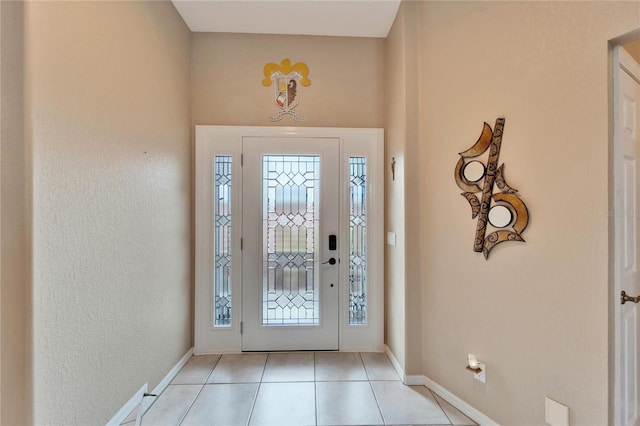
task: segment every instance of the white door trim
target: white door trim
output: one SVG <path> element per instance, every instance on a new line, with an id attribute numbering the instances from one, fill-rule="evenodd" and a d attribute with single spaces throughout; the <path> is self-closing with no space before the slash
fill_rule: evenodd
<path id="1" fill-rule="evenodd" d="M 213 327 L 209 319 L 210 303 L 212 299 L 210 262 L 212 257 L 210 217 L 212 209 L 212 195 L 206 184 L 212 182 L 212 155 L 231 155 L 235 164 L 240 165 L 242 137 L 254 137 L 339 138 L 340 144 L 341 168 L 350 156 L 366 156 L 368 172 L 367 199 L 368 277 L 370 289 L 368 296 L 368 323 L 364 325 L 348 325 L 349 302 L 344 293 L 348 296 L 348 272 L 341 272 L 342 292 L 340 304 L 339 349 L 343 351 L 383 351 L 384 315 L 383 287 L 384 269 L 384 204 L 384 129 L 291 127 L 211 126 L 197 125 L 196 129 L 195 214 L 196 218 L 195 267 L 195 339 L 194 354 L 242 352 L 240 319 L 242 315 L 239 295 L 241 295 L 239 261 L 233 262 L 232 299 L 232 326 L 227 328 Z M 349 183 L 347 178 L 341 180 L 341 231 L 348 230 L 348 219 L 344 221 L 344 212 L 348 211 Z M 238 191 L 241 185 L 240 167 L 233 167 L 233 205 L 236 213 L 241 211 L 236 201 L 243 199 Z M 234 246 L 232 255 L 239 260 L 243 254 L 238 253 L 241 234 L 239 218 L 232 227 Z M 339 246 L 341 258 L 349 259 L 347 245 L 343 244 Z"/>
<path id="2" fill-rule="evenodd" d="M 623 406 L 621 389 L 623 382 L 623 375 L 621 363 L 622 349 L 623 342 L 621 317 L 622 311 L 622 306 L 620 302 L 620 294 L 623 288 L 623 270 L 621 249 L 623 241 L 622 215 L 631 213 L 625 211 L 621 187 L 623 179 L 622 172 L 622 146 L 623 138 L 619 130 L 618 124 L 622 118 L 620 106 L 621 78 L 624 72 L 640 83 L 640 65 L 620 46 L 615 46 L 614 51 L 613 77 L 614 107 L 614 134 L 613 167 L 614 176 L 613 189 L 613 199 L 614 207 L 610 214 L 614 222 L 614 253 L 613 260 L 614 286 L 611 303 L 613 304 L 614 326 L 614 341 L 613 358 L 614 368 L 613 401 L 614 425 L 622 425 Z"/>

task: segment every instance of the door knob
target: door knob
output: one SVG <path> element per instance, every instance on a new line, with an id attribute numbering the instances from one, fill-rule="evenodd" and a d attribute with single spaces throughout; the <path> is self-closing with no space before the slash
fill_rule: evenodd
<path id="1" fill-rule="evenodd" d="M 322 263 L 323 264 L 327 264 L 327 263 L 331 265 L 335 265 L 336 263 L 336 259 L 332 257 L 327 261 Z"/>
<path id="2" fill-rule="evenodd" d="M 640 301 L 640 296 L 632 297 L 627 295 L 625 291 L 622 291 L 621 294 L 621 304 L 625 304 L 627 302 L 639 303 Z"/>

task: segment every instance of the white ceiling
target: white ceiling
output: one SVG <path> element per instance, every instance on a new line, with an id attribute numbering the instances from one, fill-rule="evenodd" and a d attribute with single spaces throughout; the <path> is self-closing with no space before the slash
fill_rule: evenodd
<path id="1" fill-rule="evenodd" d="M 367 37 L 386 37 L 398 10 L 400 0 L 185 0 L 172 0 L 174 5 L 191 30 L 195 32 L 220 32 L 274 34 L 290 34 Z"/>

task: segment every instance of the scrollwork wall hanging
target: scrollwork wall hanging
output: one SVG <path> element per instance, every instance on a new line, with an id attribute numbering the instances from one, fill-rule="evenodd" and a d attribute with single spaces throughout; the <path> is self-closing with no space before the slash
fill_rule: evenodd
<path id="1" fill-rule="evenodd" d="M 505 118 L 497 118 L 493 131 L 485 121 L 482 133 L 476 143 L 469 149 L 461 153 L 455 168 L 455 180 L 458 186 L 464 191 L 461 195 L 468 201 L 472 211 L 472 219 L 477 218 L 477 224 L 473 250 L 477 252 L 482 252 L 487 260 L 491 250 L 500 243 L 507 241 L 526 241 L 520 236 L 528 225 L 529 215 L 527 207 L 517 194 L 517 190 L 507 184 L 504 177 L 504 164 L 498 165 L 499 158 L 505 122 Z M 485 153 L 489 148 L 489 154 L 486 165 L 480 161 L 475 159 Z M 486 235 L 489 225 L 497 229 Z M 499 191 L 494 194 L 494 183 Z M 481 191 L 481 199 L 475 194 Z"/>
<path id="2" fill-rule="evenodd" d="M 308 79 L 309 69 L 305 63 L 299 62 L 292 65 L 290 59 L 283 59 L 280 65 L 273 63 L 266 64 L 264 68 L 264 78 L 262 82 L 263 86 L 268 87 L 274 84 L 274 101 L 280 110 L 278 111 L 277 115 L 268 117 L 270 121 L 280 121 L 284 115 L 289 115 L 296 121 L 303 121 L 307 118 L 298 115 L 294 109 L 299 105 L 300 101 L 301 87 L 308 87 L 312 81 Z"/>

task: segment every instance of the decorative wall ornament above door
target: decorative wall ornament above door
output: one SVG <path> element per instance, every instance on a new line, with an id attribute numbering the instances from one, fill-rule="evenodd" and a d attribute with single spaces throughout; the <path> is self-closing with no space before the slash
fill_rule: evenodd
<path id="1" fill-rule="evenodd" d="M 272 117 L 268 117 L 271 122 L 280 121 L 284 115 L 291 115 L 295 121 L 303 121 L 307 118 L 298 115 L 294 109 L 299 105 L 300 100 L 301 86 L 308 87 L 312 82 L 308 79 L 309 69 L 305 63 L 299 62 L 292 65 L 290 59 L 283 59 L 280 65 L 273 63 L 266 64 L 264 68 L 264 78 L 262 82 L 263 86 L 268 87 L 274 83 L 274 101 L 279 109 L 278 114 Z"/>
<path id="2" fill-rule="evenodd" d="M 476 143 L 469 149 L 459 154 L 460 158 L 455 167 L 455 181 L 464 192 L 460 194 L 469 202 L 472 212 L 472 218 L 478 218 L 473 250 L 477 252 L 482 252 L 487 260 L 491 251 L 496 245 L 506 241 L 525 241 L 521 235 L 527 226 L 529 219 L 529 214 L 525 204 L 516 193 L 517 191 L 506 183 L 504 176 L 504 163 L 498 167 L 498 162 L 505 122 L 505 118 L 497 118 L 493 131 L 485 121 L 482 133 Z M 486 164 L 474 159 L 485 153 L 489 148 L 489 154 Z M 497 229 L 485 237 L 488 225 Z M 498 186 L 499 192 L 494 193 L 494 184 Z M 481 191 L 481 199 L 475 194 Z"/>

